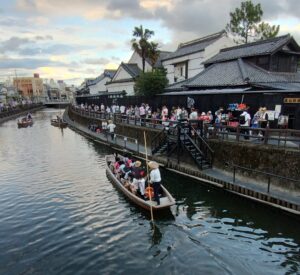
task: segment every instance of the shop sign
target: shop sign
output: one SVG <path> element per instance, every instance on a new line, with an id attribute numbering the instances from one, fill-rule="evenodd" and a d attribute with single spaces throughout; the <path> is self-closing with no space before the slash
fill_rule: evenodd
<path id="1" fill-rule="evenodd" d="M 300 98 L 284 98 L 284 103 L 300 103 Z"/>

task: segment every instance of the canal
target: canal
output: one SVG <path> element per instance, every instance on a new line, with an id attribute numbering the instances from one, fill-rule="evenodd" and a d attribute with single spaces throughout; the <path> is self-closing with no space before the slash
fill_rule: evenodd
<path id="1" fill-rule="evenodd" d="M 16 120 L 11 120 L 0 125 L 0 256 L 0 274 L 296 274 L 300 274 L 300 222 L 294 218 L 278 211 L 235 196 L 183 177 L 163 171 L 164 183 L 177 201 L 170 213 L 156 219 L 154 227 L 149 220 L 149 216 L 132 205 L 113 187 L 106 177 L 104 166 L 104 155 L 109 153 L 109 149 L 93 142 L 69 129 L 61 130 L 50 125 L 50 118 L 59 112 L 57 110 L 45 109 L 33 114 L 34 126 L 18 130 Z"/>

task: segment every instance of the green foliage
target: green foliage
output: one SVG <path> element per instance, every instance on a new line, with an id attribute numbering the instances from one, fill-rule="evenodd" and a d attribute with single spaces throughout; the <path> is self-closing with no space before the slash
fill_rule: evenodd
<path id="1" fill-rule="evenodd" d="M 274 37 L 278 34 L 280 26 L 271 26 L 267 23 L 261 22 L 263 12 L 260 4 L 254 5 L 250 0 L 241 3 L 241 7 L 235 9 L 235 11 L 230 13 L 230 17 L 231 19 L 229 24 L 227 24 L 227 30 L 236 35 L 240 36 L 245 43 L 249 43 L 249 37 L 253 37 L 256 41 L 260 38 L 264 39 L 267 38 Z"/>
<path id="2" fill-rule="evenodd" d="M 276 37 L 279 31 L 280 27 L 279 25 L 275 26 L 275 25 L 272 26 L 267 23 L 263 22 L 262 22 L 258 25 L 257 32 L 261 35 L 261 39 L 264 39 Z"/>
<path id="3" fill-rule="evenodd" d="M 148 72 L 142 73 L 138 78 L 135 84 L 135 94 L 137 95 L 148 96 L 152 96 L 158 94 L 163 93 L 165 88 L 168 84 L 168 79 L 167 79 L 165 70 L 161 69 L 156 69 L 150 72 Z"/>

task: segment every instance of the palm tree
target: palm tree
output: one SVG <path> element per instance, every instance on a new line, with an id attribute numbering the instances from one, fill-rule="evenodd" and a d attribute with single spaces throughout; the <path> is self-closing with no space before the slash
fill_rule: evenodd
<path id="1" fill-rule="evenodd" d="M 158 43 L 153 42 L 151 41 L 148 46 L 148 51 L 147 56 L 150 60 L 152 68 L 153 68 L 157 61 L 159 57 L 160 53 L 161 52 L 157 49 L 159 48 Z"/>
<path id="2" fill-rule="evenodd" d="M 142 59 L 143 72 L 145 72 L 145 60 L 147 56 L 149 47 L 149 43 L 148 41 L 151 36 L 154 35 L 154 31 L 147 29 L 144 30 L 142 25 L 139 27 L 135 27 L 133 31 L 133 36 L 136 37 L 131 40 L 132 46 L 132 48 L 136 51 L 141 55 Z M 139 40 L 136 39 L 139 38 Z"/>

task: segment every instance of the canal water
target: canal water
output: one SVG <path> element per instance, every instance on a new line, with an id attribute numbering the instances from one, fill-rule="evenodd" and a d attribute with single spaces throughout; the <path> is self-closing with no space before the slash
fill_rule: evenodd
<path id="1" fill-rule="evenodd" d="M 12 120 L 0 125 L 0 274 L 300 274 L 300 222 L 292 217 L 269 208 L 237 197 L 186 178 L 164 171 L 163 175 L 165 184 L 177 201 L 171 212 L 156 218 L 154 227 L 150 222 L 148 214 L 139 210 L 118 193 L 106 177 L 104 166 L 104 156 L 110 151 L 105 147 L 95 143 L 69 129 L 61 130 L 50 125 L 50 119 L 58 110 L 45 109 L 34 114 L 34 126 L 18 130 L 16 120 Z"/>

